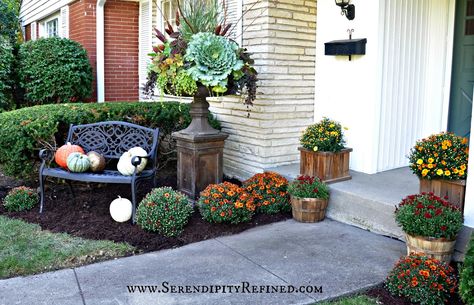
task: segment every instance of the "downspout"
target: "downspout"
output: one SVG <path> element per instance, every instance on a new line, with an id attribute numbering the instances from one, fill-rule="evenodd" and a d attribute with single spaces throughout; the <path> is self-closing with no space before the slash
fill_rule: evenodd
<path id="1" fill-rule="evenodd" d="M 104 42 L 104 8 L 106 0 L 97 0 L 96 13 L 96 49 L 97 71 L 97 99 L 99 103 L 105 102 L 105 71 Z"/>

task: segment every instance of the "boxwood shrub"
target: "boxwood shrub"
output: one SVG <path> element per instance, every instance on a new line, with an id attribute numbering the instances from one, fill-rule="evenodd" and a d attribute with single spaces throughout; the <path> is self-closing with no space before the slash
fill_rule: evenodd
<path id="1" fill-rule="evenodd" d="M 25 91 L 25 101 L 27 105 L 33 105 L 53 103 L 63 103 L 83 101 L 91 95 L 92 91 L 92 69 L 85 49 L 77 42 L 64 38 L 52 37 L 54 38 L 45 38 L 33 41 L 29 41 L 21 45 L 19 52 L 19 75 L 21 84 Z"/>
<path id="2" fill-rule="evenodd" d="M 12 101 L 12 84 L 11 80 L 12 76 L 12 70 L 14 59 L 13 48 L 9 41 L 5 38 L 0 36 L 0 110 L 8 109 Z"/>
<path id="3" fill-rule="evenodd" d="M 64 144 L 70 124 L 83 124 L 114 120 L 129 122 L 152 128 L 160 128 L 160 139 L 168 138 L 171 133 L 189 126 L 191 119 L 189 112 L 189 105 L 175 102 L 164 103 L 86 103 L 43 105 L 28 107 L 8 112 L 0 113 L 0 165 L 6 175 L 24 178 L 30 177 L 37 174 L 36 168 L 39 162 L 38 154 L 39 149 L 50 146 L 57 147 Z M 218 121 L 210 117 L 210 122 L 213 127 L 220 128 Z"/>

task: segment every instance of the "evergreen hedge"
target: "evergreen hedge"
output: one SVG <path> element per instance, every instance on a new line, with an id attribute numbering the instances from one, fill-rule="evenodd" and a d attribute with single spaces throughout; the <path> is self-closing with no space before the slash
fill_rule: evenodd
<path id="1" fill-rule="evenodd" d="M 160 138 L 168 137 L 174 131 L 180 130 L 188 126 L 191 120 L 189 112 L 189 105 L 175 102 L 165 103 L 83 103 L 42 105 L 24 108 L 8 112 L 0 113 L 0 165 L 6 175 L 22 178 L 30 177 L 37 174 L 36 168 L 39 162 L 38 153 L 40 149 L 49 146 L 57 147 L 64 144 L 70 124 L 84 124 L 105 121 L 124 121 L 152 128 L 160 128 Z M 216 128 L 220 128 L 219 122 L 210 117 L 211 125 Z"/>

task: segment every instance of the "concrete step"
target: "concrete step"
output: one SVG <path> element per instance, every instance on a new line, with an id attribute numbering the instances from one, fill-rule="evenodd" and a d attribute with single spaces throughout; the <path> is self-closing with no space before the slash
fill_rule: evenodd
<path id="1" fill-rule="evenodd" d="M 331 219 L 365 229 L 375 233 L 384 235 L 399 239 L 404 241 L 404 234 L 395 221 L 394 214 L 395 207 L 402 199 L 411 194 L 415 194 L 419 192 L 419 182 L 417 177 L 413 175 L 408 167 L 404 167 L 371 175 L 353 171 L 351 171 L 352 179 L 347 181 L 330 184 L 330 197 L 327 215 Z M 457 252 L 455 256 L 456 260 L 462 259 L 463 253 L 470 236 L 472 229 L 465 226 L 459 235 L 456 247 Z M 268 169 L 279 173 L 291 180 L 295 178 L 299 175 L 299 164 L 292 164 L 284 166 Z"/>

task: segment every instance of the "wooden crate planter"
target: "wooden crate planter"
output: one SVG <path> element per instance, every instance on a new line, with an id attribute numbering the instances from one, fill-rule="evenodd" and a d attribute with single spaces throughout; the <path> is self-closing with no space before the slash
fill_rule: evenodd
<path id="1" fill-rule="evenodd" d="M 438 196 L 442 198 L 447 195 L 448 201 L 457 206 L 464 212 L 464 202 L 465 196 L 466 180 L 448 180 L 436 179 L 432 180 L 424 179 L 420 179 L 420 193 L 424 192 L 428 193 L 431 192 Z"/>
<path id="2" fill-rule="evenodd" d="M 300 147 L 299 149 L 301 154 L 300 169 L 300 175 L 316 176 L 326 183 L 330 183 L 352 179 L 349 173 L 349 166 L 350 152 L 352 152 L 352 148 L 346 148 L 337 153 L 331 152 L 316 152 Z"/>
<path id="3" fill-rule="evenodd" d="M 295 197 L 291 196 L 292 214 L 294 219 L 299 222 L 310 223 L 319 222 L 325 218 L 326 211 L 328 204 L 328 200 L 319 199 L 315 198 L 303 198 Z"/>
<path id="4" fill-rule="evenodd" d="M 406 233 L 406 237 L 407 253 L 409 254 L 413 252 L 417 253 L 421 253 L 425 255 L 439 260 L 444 261 L 450 263 L 451 259 L 454 252 L 456 240 L 448 240 L 444 238 L 430 238 L 418 236 L 413 236 Z"/>

